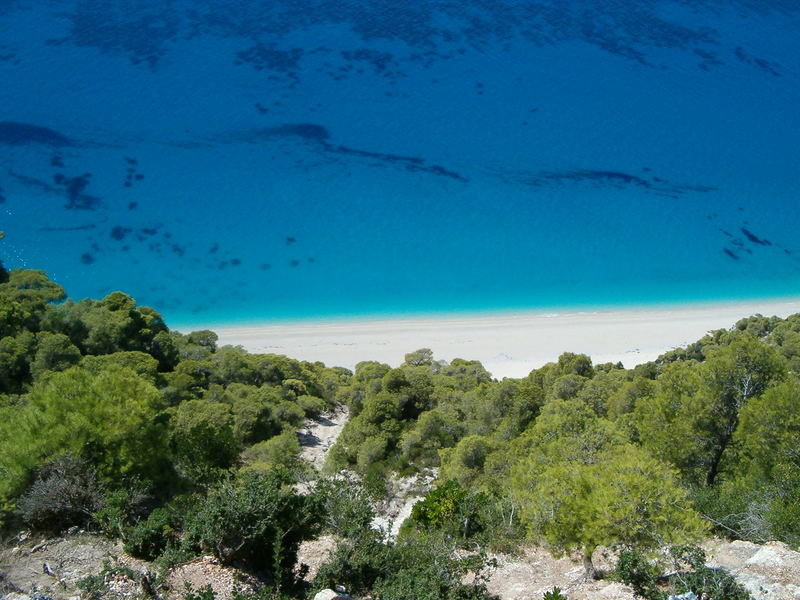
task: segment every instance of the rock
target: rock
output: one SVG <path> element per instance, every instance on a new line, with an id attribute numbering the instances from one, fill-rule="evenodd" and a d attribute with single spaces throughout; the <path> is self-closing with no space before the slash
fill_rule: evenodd
<path id="1" fill-rule="evenodd" d="M 800 553 L 791 550 L 787 545 L 780 542 L 769 542 L 761 545 L 740 541 L 716 543 L 711 549 L 709 566 L 720 566 L 730 571 L 737 581 L 748 590 L 755 600 L 800 600 Z"/>
<path id="2" fill-rule="evenodd" d="M 325 535 L 313 540 L 309 540 L 302 542 L 298 550 L 297 561 L 297 566 L 304 565 L 309 568 L 304 577 L 306 581 L 312 581 L 318 572 L 321 565 L 328 560 L 336 545 L 336 541 L 331 535 Z"/>
<path id="3" fill-rule="evenodd" d="M 755 554 L 760 550 L 761 546 L 751 542 L 738 540 L 730 542 L 716 541 L 709 544 L 708 551 L 709 563 L 714 566 L 721 567 L 729 571 L 738 569 Z"/>
<path id="4" fill-rule="evenodd" d="M 683 594 L 677 595 L 670 595 L 667 600 L 698 600 L 696 594 L 690 591 Z"/>
<path id="5" fill-rule="evenodd" d="M 351 600 L 351 597 L 345 594 L 336 592 L 336 591 L 329 589 L 324 589 L 319 592 L 315 595 L 313 600 Z"/>

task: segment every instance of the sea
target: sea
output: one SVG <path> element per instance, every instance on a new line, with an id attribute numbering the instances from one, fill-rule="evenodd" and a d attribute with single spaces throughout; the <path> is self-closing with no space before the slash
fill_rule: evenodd
<path id="1" fill-rule="evenodd" d="M 7 268 L 42 268 L 74 298 L 100 298 L 117 289 L 158 310 L 170 325 L 243 324 L 360 317 L 648 305 L 800 297 L 800 0 L 0 0 L 0 258 Z"/>

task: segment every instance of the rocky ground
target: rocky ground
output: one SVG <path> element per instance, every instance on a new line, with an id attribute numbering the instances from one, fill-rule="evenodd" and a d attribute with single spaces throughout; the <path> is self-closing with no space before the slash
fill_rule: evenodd
<path id="1" fill-rule="evenodd" d="M 757 600 L 800 600 L 800 552 L 792 551 L 787 545 L 780 542 L 768 542 L 762 545 L 741 541 L 727 542 L 718 540 L 707 545 L 709 564 L 727 569 L 751 594 Z"/>
<path id="2" fill-rule="evenodd" d="M 570 600 L 588 600 L 592 599 L 611 600 L 630 600 L 634 598 L 631 588 L 615 582 L 604 580 L 586 582 L 582 562 L 568 558 L 555 559 L 546 549 L 535 547 L 525 549 L 521 556 L 493 555 L 499 565 L 492 573 L 487 586 L 489 590 L 504 600 L 540 600 L 544 593 L 558 586 Z M 601 570 L 610 570 L 614 565 L 599 551 L 595 557 L 596 567 Z"/>

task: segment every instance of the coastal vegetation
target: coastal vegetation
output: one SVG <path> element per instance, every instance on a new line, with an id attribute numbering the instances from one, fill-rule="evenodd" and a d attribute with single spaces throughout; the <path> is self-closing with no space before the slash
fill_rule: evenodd
<path id="1" fill-rule="evenodd" d="M 24 528 L 56 533 L 75 526 L 123 540 L 128 553 L 168 567 L 204 553 L 254 573 L 264 582 L 261 598 L 301 597 L 341 583 L 354 595 L 386 599 L 488 598 L 484 577 L 492 552 L 511 552 L 530 542 L 582 559 L 587 577 L 619 577 L 647 599 L 691 591 L 706 597 L 747 598 L 728 575 L 708 569 L 698 544 L 712 535 L 754 541 L 778 540 L 800 546 L 800 317 L 751 317 L 630 370 L 619 364 L 593 364 L 589 356 L 566 353 L 521 379 L 494 380 L 477 360 L 438 361 L 428 349 L 414 351 L 396 368 L 372 360 L 357 364 L 355 371 L 219 345 L 213 331 L 182 333 L 170 330 L 158 313 L 118 291 L 98 300 L 73 301 L 40 270 L 0 270 L 0 525 L 7 534 Z M 432 491 L 415 506 L 396 539 L 373 527 L 373 502 L 383 496 L 391 479 L 434 469 L 438 476 Z M 344 404 L 351 416 L 319 473 L 301 459 L 297 431 L 303 422 Z M 310 584 L 295 567 L 299 544 L 325 533 L 336 535 L 336 548 Z M 600 547 L 613 550 L 620 560 L 615 573 L 597 573 L 595 555 Z"/>

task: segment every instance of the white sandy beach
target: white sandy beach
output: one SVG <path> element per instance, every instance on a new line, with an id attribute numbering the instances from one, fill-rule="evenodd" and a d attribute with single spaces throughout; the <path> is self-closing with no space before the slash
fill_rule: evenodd
<path id="1" fill-rule="evenodd" d="M 596 363 L 621 361 L 628 368 L 654 359 L 665 351 L 695 341 L 711 330 L 732 327 L 737 320 L 755 314 L 785 316 L 800 312 L 800 298 L 796 299 L 701 304 L 686 306 L 563 312 L 529 312 L 416 318 L 335 320 L 234 327 L 207 327 L 219 333 L 219 344 L 241 345 L 249 351 L 283 354 L 302 360 L 323 362 L 327 365 L 352 368 L 361 360 L 377 360 L 397 367 L 408 352 L 424 347 L 432 349 L 436 359 L 451 360 L 455 358 L 478 359 L 496 378 L 525 376 L 534 368 L 555 360 L 564 351 L 589 354 Z"/>

